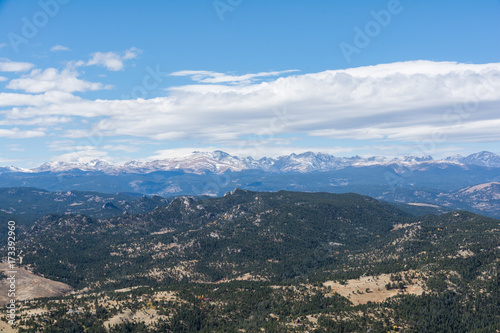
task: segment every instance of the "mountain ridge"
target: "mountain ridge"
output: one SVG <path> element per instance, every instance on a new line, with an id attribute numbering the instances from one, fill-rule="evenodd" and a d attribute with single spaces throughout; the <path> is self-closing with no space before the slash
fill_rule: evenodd
<path id="1" fill-rule="evenodd" d="M 350 157 L 339 157 L 324 153 L 306 152 L 298 154 L 283 155 L 275 158 L 265 157 L 258 159 L 251 157 L 237 157 L 222 151 L 218 150 L 211 152 L 201 152 L 195 151 L 189 154 L 165 159 L 146 162 L 136 161 L 131 161 L 121 164 L 117 164 L 99 159 L 92 160 L 88 162 L 69 162 L 57 161 L 47 162 L 37 167 L 30 169 L 19 168 L 14 166 L 0 167 L 0 173 L 26 173 L 63 172 L 76 170 L 87 171 L 98 171 L 107 174 L 133 173 L 144 174 L 160 171 L 183 171 L 187 173 L 200 174 L 208 172 L 219 174 L 229 171 L 236 172 L 248 170 L 257 170 L 269 172 L 297 172 L 302 173 L 332 171 L 350 167 L 358 167 L 384 165 L 396 165 L 408 167 L 419 167 L 431 164 L 448 164 L 458 165 L 465 168 L 469 166 L 479 166 L 489 168 L 500 168 L 500 155 L 486 151 L 479 152 L 465 156 L 457 155 L 435 160 L 430 155 L 424 156 L 415 156 L 411 155 L 393 158 L 378 156 L 362 157 L 357 155 Z"/>

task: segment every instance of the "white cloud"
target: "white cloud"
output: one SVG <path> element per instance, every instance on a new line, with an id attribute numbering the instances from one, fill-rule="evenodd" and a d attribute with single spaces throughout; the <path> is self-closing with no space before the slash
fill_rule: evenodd
<path id="1" fill-rule="evenodd" d="M 3 76 L 0 76 L 0 82 L 3 82 L 8 80 L 8 78 Z"/>
<path id="2" fill-rule="evenodd" d="M 70 48 L 69 48 L 65 46 L 60 45 L 57 45 L 53 46 L 50 50 L 51 52 L 62 51 L 70 51 Z"/>
<path id="3" fill-rule="evenodd" d="M 124 61 L 136 58 L 143 51 L 133 47 L 121 53 L 111 52 L 98 52 L 91 54 L 91 58 L 86 64 L 87 66 L 94 65 L 99 65 L 104 67 L 112 71 L 120 71 L 124 69 Z"/>
<path id="4" fill-rule="evenodd" d="M 400 157 L 406 155 L 424 156 L 428 154 L 428 152 L 413 144 L 387 144 L 389 145 L 339 146 L 326 147 L 324 146 L 309 146 L 305 147 L 289 146 L 262 146 L 257 148 L 250 146 L 219 146 L 197 147 L 189 147 L 165 149 L 155 151 L 155 155 L 142 159 L 142 161 L 150 161 L 168 159 L 190 155 L 194 152 L 212 152 L 216 150 L 220 150 L 234 156 L 242 158 L 250 156 L 257 159 L 265 157 L 276 157 L 309 152 L 323 153 L 338 156 L 353 156 L 354 153 L 365 152 L 362 156 L 367 157 L 377 156 L 392 157 Z M 449 156 L 453 154 L 448 154 L 450 147 L 433 150 L 434 152 L 444 156 Z M 452 147 L 452 149 L 461 149 L 463 148 Z"/>
<path id="5" fill-rule="evenodd" d="M 15 151 L 20 152 L 25 151 L 24 147 L 23 149 L 19 144 L 11 144 L 6 146 L 8 147 L 10 151 Z"/>
<path id="6" fill-rule="evenodd" d="M 23 90 L 29 93 L 39 93 L 51 91 L 74 92 L 81 92 L 91 90 L 97 90 L 110 88 L 110 86 L 106 86 L 101 83 L 85 81 L 85 80 L 78 79 L 79 73 L 73 70 L 67 69 L 60 71 L 54 68 L 48 68 L 44 70 L 36 69 L 30 72 L 30 74 L 18 79 L 11 80 L 7 86 L 7 88 L 18 90 Z"/>
<path id="7" fill-rule="evenodd" d="M 97 149 L 97 147 L 93 145 L 89 145 L 90 142 L 86 142 L 83 140 L 79 142 L 72 140 L 57 140 L 51 142 L 48 146 L 49 149 L 55 151 L 69 151 L 73 152 L 82 151 L 92 151 Z M 131 145 L 116 145 L 106 144 L 104 145 L 100 145 L 99 148 L 102 151 L 112 151 L 135 152 L 139 150 L 138 147 Z"/>
<path id="8" fill-rule="evenodd" d="M 40 117 L 25 119 L 8 119 L 0 120 L 0 125 L 3 126 L 53 126 L 57 124 L 67 123 L 71 121 L 71 118 L 67 117 L 45 116 L 44 117 Z"/>
<path id="9" fill-rule="evenodd" d="M 94 147 L 75 147 L 75 151 L 64 154 L 57 156 L 53 156 L 50 160 L 58 162 L 77 163 L 83 163 L 92 161 L 98 159 L 107 159 L 107 152 L 99 150 Z"/>
<path id="10" fill-rule="evenodd" d="M 272 71 L 274 72 L 262 72 L 253 74 L 237 75 L 232 75 L 210 71 L 200 71 L 184 70 L 171 73 L 172 76 L 189 76 L 192 80 L 197 82 L 214 84 L 225 83 L 230 83 L 234 84 L 239 83 L 251 83 L 251 82 L 261 78 L 273 76 L 279 76 L 287 73 L 296 72 L 299 70 Z"/>
<path id="11" fill-rule="evenodd" d="M 123 55 L 123 59 L 126 60 L 134 59 L 135 58 L 142 53 L 142 50 L 139 49 L 134 47 L 131 47 L 131 48 L 125 51 Z"/>
<path id="12" fill-rule="evenodd" d="M 0 58 L 0 72 L 22 72 L 27 71 L 34 67 L 34 64 L 26 62 L 15 62 L 5 58 Z"/>
<path id="13" fill-rule="evenodd" d="M 57 140 L 50 142 L 47 147 L 51 150 L 55 151 L 62 150 L 71 150 L 70 146 L 71 147 L 75 146 L 77 144 L 72 140 Z"/>
<path id="14" fill-rule="evenodd" d="M 57 91 L 50 91 L 43 94 L 36 95 L 15 93 L 4 93 L 0 92 L 0 107 L 17 106 L 42 106 L 47 105 L 70 104 L 74 105 L 81 101 L 82 99 L 73 95 L 69 93 Z M 22 109 L 17 108 L 10 111 L 9 114 L 19 117 L 19 113 Z M 31 116 L 28 112 L 27 117 Z"/>
<path id="15" fill-rule="evenodd" d="M 21 130 L 17 128 L 14 128 L 10 129 L 0 129 L 0 137 L 4 138 L 17 139 L 30 138 L 41 137 L 45 136 L 45 132 L 38 130 Z"/>
<path id="16" fill-rule="evenodd" d="M 46 146 L 52 151 L 61 151 L 66 153 L 60 155 L 52 156 L 51 161 L 60 162 L 67 162 L 80 163 L 89 162 L 93 160 L 100 159 L 113 160 L 108 156 L 108 152 L 105 150 L 113 150 L 108 147 L 99 147 L 92 145 L 88 142 L 84 140 L 79 141 L 67 140 L 56 140 L 51 142 Z"/>
<path id="17" fill-rule="evenodd" d="M 139 149 L 138 147 L 129 145 L 105 145 L 101 147 L 103 148 L 102 149 L 110 151 L 121 151 L 129 153 L 133 152 L 137 152 Z"/>
<path id="18" fill-rule="evenodd" d="M 288 143 L 277 141 L 273 143 L 271 139 L 286 135 L 316 136 L 335 139 L 371 139 L 399 142 L 434 140 L 435 134 L 457 142 L 495 141 L 500 139 L 498 128 L 500 101 L 500 63 L 478 65 L 447 62 L 412 61 L 407 62 L 282 77 L 270 81 L 245 85 L 225 84 L 183 86 L 170 89 L 168 96 L 150 99 L 124 100 L 88 100 L 68 95 L 50 96 L 55 103 L 49 102 L 46 94 L 33 96 L 18 94 L 0 95 L 0 106 L 4 97 L 9 99 L 8 104 L 18 106 L 3 112 L 8 119 L 38 117 L 86 117 L 91 124 L 67 130 L 65 136 L 75 138 L 89 136 L 120 136 L 143 137 L 155 140 L 195 141 L 204 146 L 233 146 L 257 144 L 266 147 Z"/>
<path id="19" fill-rule="evenodd" d="M 5 164 L 20 161 L 16 159 L 12 159 L 0 158 L 0 163 L 4 164 L 5 166 Z"/>
<path id="20" fill-rule="evenodd" d="M 308 147 L 299 147 L 267 146 L 256 149 L 250 146 L 237 147 L 233 146 L 211 146 L 207 147 L 190 147 L 166 149 L 155 151 L 156 154 L 143 159 L 143 161 L 150 161 L 168 159 L 189 155 L 195 152 L 212 152 L 216 150 L 220 150 L 234 156 L 242 157 L 242 158 L 250 156 L 254 158 L 271 157 L 277 157 L 287 155 L 294 153 L 298 154 L 311 151 L 331 154 L 336 155 L 342 155 L 359 149 L 359 147 L 331 147 L 327 148 L 323 147 L 316 147 L 312 146 Z"/>

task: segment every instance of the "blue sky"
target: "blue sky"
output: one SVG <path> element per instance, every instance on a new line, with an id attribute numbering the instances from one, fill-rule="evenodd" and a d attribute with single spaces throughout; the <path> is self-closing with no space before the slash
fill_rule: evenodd
<path id="1" fill-rule="evenodd" d="M 341 156 L 364 155 L 430 155 L 437 157 L 487 150 L 499 153 L 500 59 L 500 0 L 468 1 L 395 0 L 383 1 L 280 1 L 240 0 L 152 1 L 0 0 L 0 144 L 0 164 L 33 167 L 50 160 L 83 161 L 99 158 L 114 162 L 157 159 L 198 150 L 224 150 L 236 155 L 269 156 L 312 150 Z"/>

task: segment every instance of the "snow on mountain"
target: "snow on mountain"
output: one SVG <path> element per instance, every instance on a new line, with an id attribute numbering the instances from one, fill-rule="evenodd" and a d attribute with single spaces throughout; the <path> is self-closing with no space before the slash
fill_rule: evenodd
<path id="1" fill-rule="evenodd" d="M 485 167 L 490 167 L 495 168 L 500 167 L 500 156 L 496 154 L 485 151 L 472 154 L 465 157 L 459 154 L 445 158 L 444 161 L 449 162 L 453 162 L 466 165 L 473 165 Z"/>
<path id="2" fill-rule="evenodd" d="M 468 165 L 475 165 L 487 167 L 500 167 L 500 156 L 490 152 L 484 151 L 478 153 L 472 154 L 462 159 L 461 162 Z"/>
<path id="3" fill-rule="evenodd" d="M 447 157 L 442 161 L 444 161 L 452 163 L 461 163 L 461 162 L 465 157 L 459 154 L 458 154 L 451 156 Z"/>
<path id="4" fill-rule="evenodd" d="M 390 158 L 378 156 L 366 157 L 357 156 L 349 157 L 337 157 L 329 154 L 309 152 L 298 154 L 284 155 L 276 158 L 264 157 L 260 159 L 233 156 L 222 151 L 202 152 L 195 152 L 189 154 L 165 159 L 145 162 L 133 161 L 122 164 L 115 164 L 102 160 L 95 160 L 83 163 L 55 161 L 46 163 L 36 168 L 28 170 L 11 167 L 0 168 L 0 173 L 15 172 L 62 172 L 74 170 L 89 171 L 98 171 L 111 174 L 124 173 L 138 173 L 143 174 L 158 171 L 182 171 L 188 173 L 202 174 L 208 172 L 219 174 L 228 171 L 236 172 L 246 170 L 260 170 L 270 172 L 299 172 L 304 173 L 317 171 L 321 172 L 342 169 L 348 167 L 361 167 L 383 165 L 398 168 L 403 172 L 409 168 L 425 168 L 431 164 L 440 164 L 444 166 L 451 164 L 456 165 L 475 165 L 485 167 L 500 167 L 500 156 L 490 152 L 481 152 L 464 157 L 459 155 L 452 156 L 441 160 L 435 160 L 430 156 L 405 156 L 401 158 Z"/>
<path id="5" fill-rule="evenodd" d="M 338 158 L 334 156 L 320 153 L 307 152 L 298 155 L 294 154 L 278 157 L 273 165 L 273 171 L 286 172 L 298 172 L 327 171 L 338 169 L 341 166 L 347 166 L 343 158 Z"/>
<path id="6" fill-rule="evenodd" d="M 403 159 L 404 162 L 420 162 L 433 161 L 433 160 L 432 156 L 428 155 L 426 156 L 421 157 L 417 156 L 405 156 Z"/>
<path id="7" fill-rule="evenodd" d="M 103 160 L 96 159 L 89 162 L 71 162 L 57 161 L 47 162 L 38 167 L 30 170 L 33 172 L 59 172 L 75 170 L 88 171 L 100 171 L 108 173 L 113 173 L 119 166 L 108 162 Z"/>
<path id="8" fill-rule="evenodd" d="M 152 171 L 164 171 L 181 170 L 192 173 L 203 173 L 207 171 L 215 173 L 222 173 L 229 170 L 232 171 L 241 171 L 249 168 L 244 161 L 237 157 L 233 156 L 221 151 L 215 151 L 213 152 L 194 152 L 190 154 L 178 157 L 174 157 L 170 159 L 160 160 L 144 163 L 143 167 Z"/>
<path id="9" fill-rule="evenodd" d="M 31 172 L 31 170 L 22 168 L 20 168 L 13 166 L 7 166 L 3 167 L 0 167 L 0 174 L 5 173 L 9 173 L 20 172 L 27 173 Z"/>

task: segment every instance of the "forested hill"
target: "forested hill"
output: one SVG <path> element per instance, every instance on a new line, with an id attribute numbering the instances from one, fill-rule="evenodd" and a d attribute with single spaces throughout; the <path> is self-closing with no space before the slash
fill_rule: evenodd
<path id="1" fill-rule="evenodd" d="M 148 212 L 159 206 L 165 206 L 172 200 L 157 196 L 144 196 L 136 194 L 119 193 L 109 194 L 90 191 L 76 191 L 52 192 L 37 188 L 23 187 L 15 187 L 13 188 L 0 188 L 0 222 L 3 219 L 14 219 L 18 224 L 27 225 L 31 225 L 38 219 L 48 214 L 82 214 L 97 218 L 108 218 L 119 215 L 126 214 L 136 214 Z"/>
<path id="2" fill-rule="evenodd" d="M 48 215 L 36 222 L 27 235 L 25 243 L 26 261 L 37 271 L 46 275 L 55 276 L 75 286 L 92 284 L 109 275 L 134 279 L 148 271 L 168 267 L 172 268 L 187 262 L 196 263 L 183 268 L 187 275 L 196 275 L 197 279 L 209 281 L 232 278 L 247 273 L 257 274 L 268 279 L 286 279 L 334 274 L 340 277 L 385 270 L 397 270 L 404 266 L 418 267 L 422 263 L 418 252 L 425 251 L 445 258 L 464 248 L 486 247 L 485 251 L 495 251 L 494 245 L 498 238 L 498 220 L 464 212 L 454 212 L 437 216 L 413 217 L 391 206 L 369 197 L 353 194 L 307 193 L 281 191 L 273 193 L 252 192 L 238 189 L 221 197 L 196 201 L 188 197 L 177 198 L 166 207 L 159 207 L 148 213 L 136 215 L 126 215 L 100 220 L 80 215 Z M 371 257 L 377 252 L 376 265 L 372 260 L 360 261 L 358 265 L 347 270 L 339 269 L 338 264 L 351 261 L 363 252 Z M 177 270 L 163 272 L 162 278 L 178 278 Z"/>
<path id="3" fill-rule="evenodd" d="M 157 304 L 156 315 L 170 313 L 171 317 L 156 317 L 154 324 L 132 323 L 115 332 L 179 331 L 228 332 L 245 326 L 247 332 L 256 332 L 265 327 L 274 332 L 305 331 L 307 327 L 318 332 L 385 332 L 406 326 L 405 332 L 473 332 L 494 332 L 498 328 L 498 264 L 500 256 L 500 221 L 467 212 L 452 212 L 441 215 L 412 216 L 390 205 L 362 195 L 288 192 L 254 192 L 236 189 L 222 197 L 197 200 L 190 197 L 180 197 L 147 213 L 99 219 L 81 215 L 45 215 L 21 235 L 19 244 L 26 267 L 49 278 L 70 284 L 89 300 L 67 297 L 68 304 L 93 304 L 97 295 L 120 302 L 122 309 L 151 311 L 151 304 Z M 116 307 L 101 305 L 105 312 L 84 317 L 69 317 L 62 312 L 56 315 L 57 323 L 68 321 L 81 328 L 92 323 L 99 327 L 106 319 L 120 315 Z M 176 294 L 179 303 L 157 303 L 154 294 L 167 292 Z M 201 294 L 220 300 L 217 305 L 200 301 Z M 57 309 L 62 303 L 43 302 L 37 306 Z M 135 298 L 141 295 L 142 302 L 126 303 L 122 295 Z M 290 328 L 299 320 L 305 323 L 304 330 Z M 361 279 L 369 284 L 362 288 L 352 289 Z M 375 292 L 373 304 L 362 300 Z M 444 330 L 452 322 L 456 330 Z M 398 287 L 402 293 L 399 298 L 388 298 L 398 294 Z M 471 315 L 456 317 L 460 312 Z"/>

